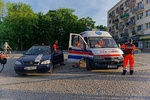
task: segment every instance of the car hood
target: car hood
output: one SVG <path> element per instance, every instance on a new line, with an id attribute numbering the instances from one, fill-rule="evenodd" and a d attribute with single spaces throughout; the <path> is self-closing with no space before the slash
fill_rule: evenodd
<path id="1" fill-rule="evenodd" d="M 52 55 L 46 55 L 40 54 L 38 55 L 24 55 L 17 60 L 25 62 L 30 61 L 38 62 L 46 60 L 50 60 L 51 56 Z"/>

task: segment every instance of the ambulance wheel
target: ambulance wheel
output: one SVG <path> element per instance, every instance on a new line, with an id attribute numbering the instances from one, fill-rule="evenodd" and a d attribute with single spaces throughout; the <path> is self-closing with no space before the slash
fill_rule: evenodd
<path id="1" fill-rule="evenodd" d="M 86 67 L 88 71 L 91 71 L 92 69 L 92 63 L 89 58 L 88 60 L 87 58 L 86 63 Z"/>

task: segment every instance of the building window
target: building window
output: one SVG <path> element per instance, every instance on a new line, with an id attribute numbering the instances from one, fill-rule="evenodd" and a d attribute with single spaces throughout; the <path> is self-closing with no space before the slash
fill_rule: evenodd
<path id="1" fill-rule="evenodd" d="M 135 31 L 135 28 L 134 27 L 130 29 L 132 31 L 130 32 Z"/>
<path id="2" fill-rule="evenodd" d="M 137 15 L 137 20 L 144 18 L 143 17 L 143 13 L 141 13 Z"/>
<path id="3" fill-rule="evenodd" d="M 112 11 L 112 16 L 115 16 L 115 11 Z"/>
<path id="4" fill-rule="evenodd" d="M 148 23 L 146 23 L 146 29 L 149 29 L 150 27 L 150 22 Z"/>
<path id="5" fill-rule="evenodd" d="M 143 48 L 143 43 L 144 42 L 140 41 L 138 43 L 138 48 Z"/>
<path id="6" fill-rule="evenodd" d="M 129 10 L 126 10 L 125 13 L 129 13 Z"/>
<path id="7" fill-rule="evenodd" d="M 150 48 L 150 41 L 145 41 L 145 48 Z"/>
<path id="8" fill-rule="evenodd" d="M 125 34 L 128 34 L 128 29 L 125 29 Z"/>
<path id="9" fill-rule="evenodd" d="M 146 16 L 150 16 L 150 9 L 146 11 Z"/>
<path id="10" fill-rule="evenodd" d="M 109 20 L 109 24 L 111 24 L 111 20 Z"/>
<path id="11" fill-rule="evenodd" d="M 111 32 L 111 27 L 109 27 L 109 32 Z"/>
<path id="12" fill-rule="evenodd" d="M 117 6 L 116 11 L 117 14 L 119 10 L 119 9 Z"/>
<path id="13" fill-rule="evenodd" d="M 133 34 L 131 35 L 135 35 L 136 34 L 135 29 L 134 27 L 130 29 L 130 32 Z"/>
<path id="14" fill-rule="evenodd" d="M 135 6 L 132 6 L 130 10 L 132 13 L 135 9 Z"/>
<path id="15" fill-rule="evenodd" d="M 137 31 L 142 31 L 143 29 L 143 25 L 139 25 L 138 27 L 137 25 Z"/>
<path id="16" fill-rule="evenodd" d="M 146 0 L 146 3 L 150 3 L 150 0 Z"/>
<path id="17" fill-rule="evenodd" d="M 115 27 L 113 25 L 112 27 L 112 31 L 115 31 Z"/>
<path id="18" fill-rule="evenodd" d="M 144 7 L 143 1 L 142 1 L 138 3 L 138 8 L 140 8 Z"/>
<path id="19" fill-rule="evenodd" d="M 130 18 L 130 23 L 132 23 L 130 24 L 135 23 L 135 16 L 134 16 Z"/>

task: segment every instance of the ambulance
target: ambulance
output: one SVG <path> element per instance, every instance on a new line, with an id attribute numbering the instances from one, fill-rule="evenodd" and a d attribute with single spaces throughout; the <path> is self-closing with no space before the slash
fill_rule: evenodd
<path id="1" fill-rule="evenodd" d="M 123 53 L 121 49 L 118 46 L 111 35 L 106 31 L 102 31 L 96 30 L 94 31 L 86 31 L 82 32 L 79 34 L 74 33 L 70 33 L 69 45 L 68 52 L 68 62 L 81 62 L 79 61 L 85 62 L 86 68 L 86 69 L 90 71 L 90 70 L 99 69 L 117 69 L 123 65 Z"/>

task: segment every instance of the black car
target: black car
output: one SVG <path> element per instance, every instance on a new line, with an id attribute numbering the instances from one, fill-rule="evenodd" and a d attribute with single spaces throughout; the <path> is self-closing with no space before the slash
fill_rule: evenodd
<path id="1" fill-rule="evenodd" d="M 48 72 L 52 73 L 53 70 L 53 66 L 60 63 L 64 62 L 64 55 L 61 49 L 60 52 L 61 53 L 54 53 L 52 49 L 51 50 L 51 46 L 32 46 L 23 56 L 16 60 L 14 67 L 15 72 L 20 75 L 26 75 L 26 73 L 35 73 L 44 72 Z"/>

